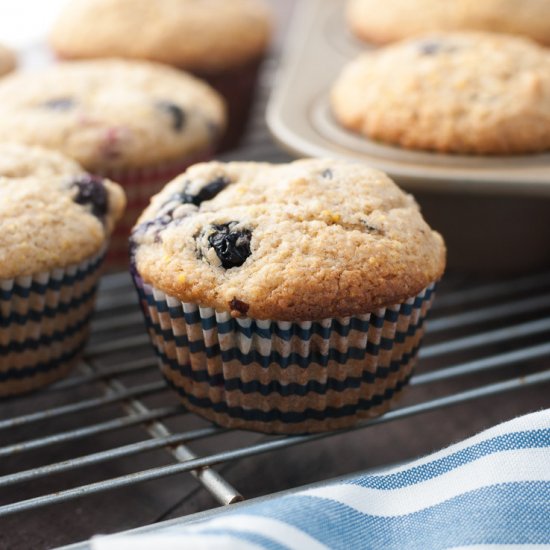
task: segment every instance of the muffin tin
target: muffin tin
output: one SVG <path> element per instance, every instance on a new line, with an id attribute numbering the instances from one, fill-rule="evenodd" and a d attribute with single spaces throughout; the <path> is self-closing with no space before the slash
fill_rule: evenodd
<path id="1" fill-rule="evenodd" d="M 342 2 L 338 0 L 304 0 L 297 8 L 277 82 L 267 110 L 267 120 L 271 133 L 284 148 L 298 156 L 330 156 L 365 161 L 370 165 L 386 172 L 403 187 L 415 194 L 429 223 L 444 234 L 448 244 L 450 266 L 464 270 L 501 272 L 520 271 L 550 264 L 550 222 L 547 215 L 550 197 L 550 154 L 511 156 L 464 156 L 412 151 L 382 144 L 354 134 L 340 127 L 332 116 L 329 103 L 330 88 L 343 66 L 362 51 L 371 47 L 355 38 L 346 27 Z"/>

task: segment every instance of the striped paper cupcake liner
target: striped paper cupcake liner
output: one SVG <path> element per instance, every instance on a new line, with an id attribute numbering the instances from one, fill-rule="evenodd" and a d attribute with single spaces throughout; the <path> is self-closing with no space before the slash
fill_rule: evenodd
<path id="1" fill-rule="evenodd" d="M 270 433 L 301 433 L 325 431 L 350 426 L 360 419 L 380 415 L 388 409 L 393 398 L 407 382 L 412 373 L 423 333 L 423 324 L 433 298 L 435 282 L 405 302 L 357 316 L 297 322 L 232 318 L 230 314 L 192 303 L 182 302 L 147 284 L 134 271 L 134 278 L 151 341 L 160 361 L 161 370 L 169 385 L 175 389 L 188 409 L 224 427 L 246 429 Z"/>
<path id="2" fill-rule="evenodd" d="M 236 148 L 244 136 L 252 110 L 261 66 L 264 59 L 263 54 L 241 66 L 215 72 L 209 72 L 196 70 L 191 72 L 214 88 L 225 100 L 227 108 L 227 128 L 220 141 L 218 152 L 224 152 Z"/>
<path id="3" fill-rule="evenodd" d="M 0 397 L 24 393 L 46 385 L 66 375 L 77 362 L 87 339 L 90 319 L 93 312 L 98 281 L 105 249 L 99 253 L 78 264 L 35 275 L 0 281 Z"/>
<path id="4" fill-rule="evenodd" d="M 149 204 L 151 197 L 158 193 L 166 184 L 183 172 L 193 164 L 211 159 L 214 149 L 210 148 L 174 161 L 143 168 L 131 168 L 127 167 L 104 171 L 96 170 L 97 174 L 110 179 L 121 185 L 125 191 L 127 202 L 126 208 L 122 218 L 117 224 L 111 237 L 110 245 L 105 264 L 108 271 L 128 270 L 128 240 L 132 229 L 140 215 Z"/>

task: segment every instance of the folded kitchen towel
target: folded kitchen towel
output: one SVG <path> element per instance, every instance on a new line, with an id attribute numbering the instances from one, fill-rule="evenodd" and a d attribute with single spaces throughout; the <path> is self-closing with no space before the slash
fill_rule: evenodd
<path id="1" fill-rule="evenodd" d="M 214 518 L 190 524 L 169 527 L 154 534 L 102 537 L 92 539 L 93 550 L 154 550 L 227 548 L 280 550 L 287 549 L 364 549 L 505 548 L 550 545 L 550 409 L 509 421 L 427 457 L 375 474 L 366 474 L 262 501 L 223 509 Z"/>

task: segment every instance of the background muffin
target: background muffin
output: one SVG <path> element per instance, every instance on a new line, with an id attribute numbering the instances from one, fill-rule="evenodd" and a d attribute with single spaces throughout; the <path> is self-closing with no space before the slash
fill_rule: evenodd
<path id="1" fill-rule="evenodd" d="M 375 0 L 348 0 L 346 15 L 349 25 L 359 37 L 370 42 L 385 43 L 432 31 L 450 31 L 473 30 L 498 32 L 525 35 L 544 44 L 550 44 L 550 3 L 546 0 L 388 0 L 382 2 Z"/>
<path id="2" fill-rule="evenodd" d="M 508 154 L 538 152 L 550 149 L 550 52 L 526 39 L 486 33 L 449 33 L 423 36 L 363 54 L 344 68 L 332 90 L 331 101 L 334 115 L 343 126 L 373 139 L 410 148 L 469 154 Z"/>
<path id="3" fill-rule="evenodd" d="M 0 45 L 0 77 L 12 71 L 16 66 L 16 59 L 14 53 L 10 50 L 1 44 Z"/>
<path id="4" fill-rule="evenodd" d="M 134 275 L 154 345 L 161 359 L 163 373 L 190 409 L 224 426 L 248 428 L 268 432 L 300 432 L 333 429 L 382 412 L 411 374 L 422 332 L 422 323 L 430 303 L 434 284 L 444 270 L 445 250 L 441 237 L 425 224 L 413 199 L 398 189 L 386 175 L 358 164 L 327 160 L 307 160 L 285 165 L 246 163 L 196 165 L 171 183 L 151 202 L 132 234 Z"/>
<path id="5" fill-rule="evenodd" d="M 268 45 L 270 34 L 270 14 L 263 0 L 151 0 L 74 0 L 68 4 L 51 33 L 51 44 L 59 56 L 66 59 L 79 59 L 111 56 L 158 61 L 189 71 L 206 80 L 227 99 L 229 110 L 229 128 L 223 147 L 235 145 L 243 131 L 252 100 L 258 67 Z"/>
<path id="6" fill-rule="evenodd" d="M 158 64 L 112 60 L 62 63 L 44 70 L 11 75 L 0 81 L 0 140 L 9 140 L 56 149 L 79 162 L 86 170 L 118 181 L 127 191 L 129 208 L 113 243 L 114 258 L 125 266 L 127 262 L 127 238 L 131 227 L 151 196 L 169 180 L 196 160 L 209 157 L 224 126 L 224 107 L 221 99 L 209 86 L 189 75 Z"/>
<path id="7" fill-rule="evenodd" d="M 87 338 L 89 320 L 92 313 L 101 263 L 109 237 L 124 208 L 124 194 L 118 185 L 86 173 L 74 162 L 54 152 L 12 144 L 0 144 L 0 396 L 26 392 L 53 381 L 64 375 L 77 361 Z"/>

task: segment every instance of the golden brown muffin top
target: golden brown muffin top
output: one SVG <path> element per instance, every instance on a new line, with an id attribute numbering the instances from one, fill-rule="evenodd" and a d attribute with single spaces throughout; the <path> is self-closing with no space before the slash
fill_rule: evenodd
<path id="1" fill-rule="evenodd" d="M 90 175 L 74 162 L 52 151 L 15 144 L 0 144 L 0 279 L 10 279 L 20 276 L 37 274 L 76 264 L 96 254 L 104 247 L 117 220 L 121 217 L 125 204 L 124 193 L 118 185 L 110 181 Z"/>
<path id="2" fill-rule="evenodd" d="M 527 36 L 544 44 L 550 44 L 550 3 L 546 0 L 386 0 L 348 0 L 346 16 L 349 24 L 358 36 L 368 41 L 379 43 L 385 43 L 428 32 L 447 31 L 461 31 L 476 30 L 515 34 Z"/>
<path id="3" fill-rule="evenodd" d="M 214 162 L 195 165 L 170 183 L 154 198 L 139 220 L 132 237 L 134 259 L 138 271 L 145 281 L 179 299 L 258 319 L 309 320 L 366 313 L 379 307 L 395 304 L 415 295 L 442 275 L 445 263 L 445 248 L 441 236 L 428 227 L 412 197 L 402 191 L 384 174 L 360 164 L 319 158 L 278 165 L 239 162 L 226 164 Z"/>
<path id="4" fill-rule="evenodd" d="M 62 58 L 75 58 L 120 57 L 158 61 L 193 71 L 210 72 L 229 70 L 261 57 L 269 42 L 271 22 L 269 11 L 264 0 L 71 0 L 52 30 L 50 41 L 54 49 Z"/>
<path id="5" fill-rule="evenodd" d="M 414 38 L 362 54 L 343 69 L 332 90 L 332 108 L 336 118 L 343 126 L 371 138 L 409 148 L 468 154 L 516 154 L 550 150 L 550 51 L 527 39 L 489 33 L 437 33 Z"/>
<path id="6" fill-rule="evenodd" d="M 205 83 L 181 71 L 155 63 L 117 60 L 100 60 L 96 61 L 64 62 L 42 70 L 16 73 L 0 80 L 0 141 L 9 140 L 56 149 L 77 161 L 88 170 L 99 172 L 116 168 L 142 168 L 178 160 L 209 148 L 221 133 L 225 124 L 225 112 L 223 102 L 219 95 Z"/>

